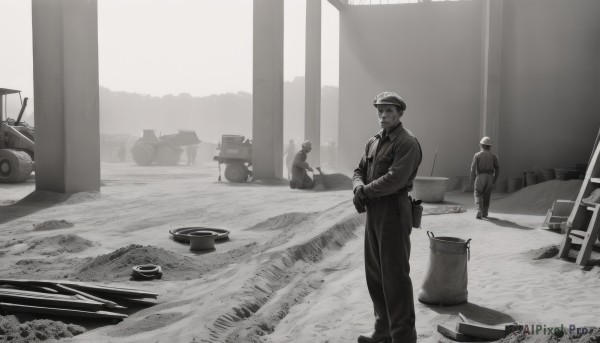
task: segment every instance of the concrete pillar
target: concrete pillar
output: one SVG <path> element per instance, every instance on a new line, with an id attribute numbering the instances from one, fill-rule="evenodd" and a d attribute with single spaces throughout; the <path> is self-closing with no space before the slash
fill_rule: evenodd
<path id="1" fill-rule="evenodd" d="M 320 138 L 321 116 L 320 110 L 321 106 L 321 0 L 306 0 L 306 42 L 305 73 L 305 138 L 312 142 L 313 150 L 308 156 L 308 161 L 311 166 L 320 166 Z"/>
<path id="2" fill-rule="evenodd" d="M 99 115 L 98 46 L 97 11 L 97 0 L 33 0 L 32 5 L 32 19 L 35 119 L 36 134 L 35 149 L 35 159 L 36 189 L 65 193 L 100 190 Z"/>
<path id="3" fill-rule="evenodd" d="M 498 152 L 499 144 L 499 130 L 500 108 L 501 82 L 502 31 L 503 17 L 503 0 L 485 0 L 484 9 L 484 17 L 483 24 L 484 54 L 482 80 L 482 96 L 481 107 L 480 136 L 488 136 L 493 139 L 494 149 Z"/>
<path id="4" fill-rule="evenodd" d="M 284 37 L 283 33 L 284 13 L 283 0 L 254 0 L 253 6 L 253 141 L 252 167 L 254 179 L 283 178 L 283 48 Z"/>

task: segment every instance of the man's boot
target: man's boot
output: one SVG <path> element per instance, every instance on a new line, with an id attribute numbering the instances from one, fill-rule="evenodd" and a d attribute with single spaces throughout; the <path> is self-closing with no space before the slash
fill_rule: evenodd
<path id="1" fill-rule="evenodd" d="M 358 343 L 390 343 L 392 340 L 390 336 L 385 336 L 375 332 L 377 331 L 372 331 L 372 332 L 359 335 L 358 339 Z"/>

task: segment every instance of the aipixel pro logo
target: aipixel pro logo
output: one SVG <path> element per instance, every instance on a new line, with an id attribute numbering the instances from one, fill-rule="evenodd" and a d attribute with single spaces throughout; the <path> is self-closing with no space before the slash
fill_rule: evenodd
<path id="1" fill-rule="evenodd" d="M 551 335 L 561 337 L 566 334 L 579 336 L 587 334 L 592 332 L 593 328 L 583 327 L 578 327 L 573 324 L 566 326 L 563 323 L 559 326 L 548 326 L 544 324 L 532 324 L 528 325 L 514 325 L 506 328 L 513 334 L 536 335 Z"/>

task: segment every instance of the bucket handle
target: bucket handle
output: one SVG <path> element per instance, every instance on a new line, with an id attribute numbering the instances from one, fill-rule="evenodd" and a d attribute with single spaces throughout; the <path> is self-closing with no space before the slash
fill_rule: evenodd
<path id="1" fill-rule="evenodd" d="M 427 234 L 430 238 L 434 238 L 435 237 L 433 233 L 434 232 L 428 231 L 427 230 Z"/>
<path id="2" fill-rule="evenodd" d="M 471 239 L 468 239 L 465 244 L 467 252 L 468 261 L 470 261 L 470 243 Z"/>

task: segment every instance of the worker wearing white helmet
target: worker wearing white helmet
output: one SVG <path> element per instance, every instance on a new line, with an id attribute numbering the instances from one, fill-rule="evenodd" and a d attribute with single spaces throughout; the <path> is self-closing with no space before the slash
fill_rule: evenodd
<path id="1" fill-rule="evenodd" d="M 313 170 L 306 161 L 307 159 L 307 155 L 312 149 L 312 145 L 310 141 L 307 140 L 302 143 L 302 148 L 296 154 L 292 166 L 292 178 L 290 181 L 290 188 L 295 189 L 310 189 L 314 188 L 315 184 L 313 179 L 311 179 L 307 172 L 307 171 L 313 171 Z"/>
<path id="2" fill-rule="evenodd" d="M 483 137 L 480 142 L 480 151 L 475 154 L 471 165 L 470 178 L 472 183 L 474 179 L 474 193 L 475 207 L 477 211 L 476 218 L 479 219 L 488 217 L 488 213 L 492 189 L 499 175 L 499 166 L 498 157 L 490 151 L 492 143 L 491 139 L 488 137 Z"/>

